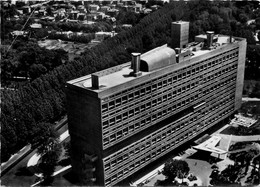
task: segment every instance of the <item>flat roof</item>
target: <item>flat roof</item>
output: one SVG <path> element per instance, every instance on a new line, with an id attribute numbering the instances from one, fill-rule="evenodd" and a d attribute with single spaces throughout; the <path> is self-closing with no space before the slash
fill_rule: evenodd
<path id="1" fill-rule="evenodd" d="M 69 83 L 67 84 L 71 84 L 78 87 L 92 91 L 96 93 L 99 93 L 110 88 L 123 84 L 135 79 L 139 79 L 139 78 L 158 71 L 167 67 L 171 67 L 175 65 L 175 64 L 157 69 L 153 71 L 149 72 L 143 72 L 142 70 L 142 75 L 136 77 L 128 75 L 133 71 L 130 67 L 132 63 L 128 62 L 118 66 L 97 72 L 94 74 L 104 74 L 103 76 L 99 76 L 99 89 L 93 89 L 92 84 L 91 75 L 87 75 L 67 82 Z M 192 51 L 193 55 L 188 59 L 192 59 L 194 58 L 205 54 L 228 45 L 229 43 L 229 36 L 220 36 L 219 34 L 218 39 L 216 43 L 219 45 L 215 45 L 215 48 L 211 49 L 212 50 L 206 49 L 196 51 Z M 237 41 L 242 40 L 238 38 L 238 40 L 233 39 L 235 41 L 231 44 L 237 43 Z M 148 52 L 141 55 L 141 59 L 142 61 L 142 56 L 148 55 L 146 54 L 150 52 L 149 51 Z M 163 46 L 157 48 L 160 48 L 164 47 L 168 48 L 170 48 L 165 45 Z M 111 69 L 116 68 L 117 68 L 117 71 Z M 182 62 L 178 63 L 176 64 L 181 64 Z"/>
<path id="2" fill-rule="evenodd" d="M 131 80 L 136 79 L 136 77 L 128 75 L 134 70 L 130 69 L 130 62 L 129 65 L 125 67 L 124 67 L 119 71 L 103 76 L 100 77 L 99 80 L 100 89 L 98 89 L 92 90 L 98 92 L 108 88 L 116 86 L 120 84 L 122 84 Z M 74 84 L 87 89 L 92 89 L 92 86 L 91 77 L 88 78 L 80 82 L 76 82 L 78 83 Z M 141 76 L 148 74 L 150 72 L 142 72 L 142 74 Z"/>

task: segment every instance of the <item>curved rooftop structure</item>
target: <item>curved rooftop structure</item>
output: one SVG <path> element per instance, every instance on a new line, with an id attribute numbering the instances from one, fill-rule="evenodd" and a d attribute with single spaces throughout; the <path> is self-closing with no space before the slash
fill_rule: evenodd
<path id="1" fill-rule="evenodd" d="M 141 56 L 140 70 L 146 72 L 150 72 L 167 66 L 172 65 L 176 63 L 176 55 L 175 50 L 174 50 L 166 45 L 159 47 L 152 50 L 142 55 Z"/>

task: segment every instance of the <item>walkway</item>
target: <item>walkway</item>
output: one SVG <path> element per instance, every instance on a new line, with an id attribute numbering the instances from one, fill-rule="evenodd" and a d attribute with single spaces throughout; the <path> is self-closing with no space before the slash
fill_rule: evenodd
<path id="1" fill-rule="evenodd" d="M 10 168 L 17 163 L 27 155 L 32 152 L 30 143 L 29 145 L 28 145 L 24 147 L 19 151 L 15 154 L 10 157 L 8 161 L 1 163 L 1 176 L 5 174 L 8 170 Z"/>
<path id="2" fill-rule="evenodd" d="M 254 98 L 244 97 L 243 96 L 242 101 L 260 101 L 260 98 Z"/>
<path id="3" fill-rule="evenodd" d="M 232 135 L 231 141 L 236 142 L 245 142 L 249 141 L 247 142 L 254 141 L 259 141 L 260 139 L 260 135 L 256 135 L 244 136 L 240 136 Z M 230 136 L 231 135 L 222 134 L 218 134 L 218 136 L 225 138 Z"/>
<path id="4" fill-rule="evenodd" d="M 34 151 L 35 150 L 31 150 L 31 146 L 32 145 L 28 144 L 19 151 L 13 155 L 8 159 L 8 161 L 1 163 L 1 177 L 17 164 L 28 155 Z M 65 116 L 59 121 L 55 123 L 55 129 L 58 130 L 62 128 L 67 122 L 67 116 Z"/>
<path id="5" fill-rule="evenodd" d="M 27 168 L 28 167 L 37 165 L 38 162 L 41 157 L 42 156 L 37 153 L 35 153 L 30 159 L 27 164 Z M 63 134 L 60 135 L 60 137 L 59 141 L 62 142 L 67 138 L 69 137 L 69 134 L 67 129 Z"/>

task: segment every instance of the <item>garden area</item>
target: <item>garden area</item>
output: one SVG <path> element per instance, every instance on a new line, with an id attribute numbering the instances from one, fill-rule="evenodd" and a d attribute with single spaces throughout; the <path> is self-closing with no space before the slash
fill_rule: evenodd
<path id="1" fill-rule="evenodd" d="M 228 127 L 221 132 L 223 134 L 229 134 L 241 136 L 252 135 L 260 135 L 260 101 L 246 101 L 248 102 L 243 102 L 241 107 L 238 112 L 243 116 L 248 117 L 253 119 L 258 120 L 256 123 L 249 127 L 241 126 L 235 126 L 233 125 Z"/>
<path id="2" fill-rule="evenodd" d="M 254 119 L 259 119 L 260 117 L 260 101 L 246 101 L 248 102 L 243 102 L 241 108 L 237 111 L 240 113 L 244 116 L 249 117 L 256 118 Z"/>
<path id="3" fill-rule="evenodd" d="M 187 162 L 183 160 L 171 159 L 166 162 L 162 171 L 162 172 L 158 174 L 165 176 L 161 179 L 163 180 L 157 180 L 154 185 L 155 186 L 173 186 L 171 185 L 177 186 L 181 185 L 190 186 L 197 186 L 202 184 L 200 179 L 197 178 L 194 174 L 190 172 L 190 168 L 188 162 Z"/>
<path id="4" fill-rule="evenodd" d="M 228 156 L 230 160 L 231 160 L 235 161 L 233 165 L 228 165 L 225 169 L 221 171 L 217 168 L 216 169 L 215 167 L 210 176 L 211 179 L 210 184 L 215 185 L 226 185 L 233 184 L 245 186 L 246 185 L 259 185 L 260 183 L 259 159 L 260 157 L 260 144 L 259 140 L 258 142 L 238 142 L 230 146 L 229 152 L 230 152 Z"/>

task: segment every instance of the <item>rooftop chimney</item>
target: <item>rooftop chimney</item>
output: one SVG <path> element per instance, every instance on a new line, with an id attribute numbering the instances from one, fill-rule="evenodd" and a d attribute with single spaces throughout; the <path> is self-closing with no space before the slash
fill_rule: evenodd
<path id="1" fill-rule="evenodd" d="M 208 31 L 206 32 L 207 38 L 207 46 L 209 49 L 212 45 L 213 41 L 214 31 Z"/>
<path id="2" fill-rule="evenodd" d="M 142 73 L 140 71 L 140 57 L 141 53 L 132 53 L 132 57 L 131 66 L 133 70 L 133 72 L 129 73 L 132 75 L 136 77 L 140 76 Z"/>
<path id="3" fill-rule="evenodd" d="M 232 32 L 230 32 L 229 38 L 229 42 L 232 43 Z"/>
<path id="4" fill-rule="evenodd" d="M 94 89 L 99 89 L 99 76 L 96 74 L 91 74 L 92 86 Z"/>

